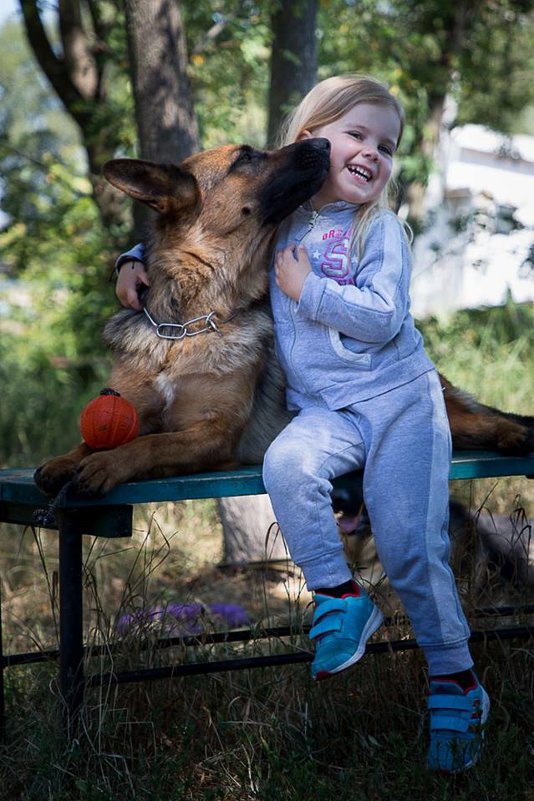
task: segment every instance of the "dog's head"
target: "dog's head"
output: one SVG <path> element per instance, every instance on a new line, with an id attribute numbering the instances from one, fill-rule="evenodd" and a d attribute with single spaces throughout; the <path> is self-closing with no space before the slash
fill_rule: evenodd
<path id="1" fill-rule="evenodd" d="M 104 175 L 109 182 L 133 198 L 150 206 L 168 223 L 190 227 L 201 218 L 203 228 L 213 236 L 230 234 L 241 227 L 251 229 L 275 226 L 318 190 L 326 177 L 329 166 L 329 142 L 325 139 L 308 139 L 274 151 L 261 151 L 247 145 L 237 146 L 228 145 L 193 155 L 177 166 L 132 159 L 114 159 L 104 166 Z"/>
<path id="2" fill-rule="evenodd" d="M 175 294 L 179 290 L 182 303 L 186 297 L 198 297 L 200 292 L 211 297 L 226 295 L 234 305 L 243 298 L 250 301 L 261 297 L 266 290 L 268 257 L 271 239 L 279 223 L 319 189 L 328 173 L 330 145 L 327 139 L 308 139 L 275 151 L 261 151 L 248 146 L 225 146 L 193 155 L 177 166 L 139 160 L 119 159 L 106 163 L 104 170 L 105 177 L 115 186 L 158 212 L 147 250 L 147 262 L 153 294 L 161 276 L 172 276 Z M 164 290 L 162 286 L 157 297 L 163 298 Z"/>

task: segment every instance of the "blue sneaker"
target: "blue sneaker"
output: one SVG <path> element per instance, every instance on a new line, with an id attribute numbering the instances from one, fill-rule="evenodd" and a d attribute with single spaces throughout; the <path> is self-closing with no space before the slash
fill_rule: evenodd
<path id="1" fill-rule="evenodd" d="M 484 726 L 489 715 L 490 703 L 488 695 L 477 679 L 475 685 L 465 692 L 454 680 L 439 680 L 431 681 L 428 702 L 430 714 L 430 747 L 428 755 L 428 768 L 447 773 L 458 773 L 471 767 L 479 761 L 484 735 Z"/>
<path id="2" fill-rule="evenodd" d="M 313 624 L 309 634 L 310 638 L 315 641 L 316 649 L 315 657 L 311 667 L 313 680 L 319 681 L 344 670 L 359 660 L 364 654 L 367 641 L 380 626 L 384 615 L 361 588 L 360 595 L 347 595 L 341 598 L 335 598 L 320 594 L 314 594 L 315 608 L 313 618 Z"/>

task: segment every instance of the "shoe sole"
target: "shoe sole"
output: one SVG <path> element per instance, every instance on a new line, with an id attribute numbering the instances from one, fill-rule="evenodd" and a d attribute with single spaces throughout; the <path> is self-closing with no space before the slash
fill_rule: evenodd
<path id="1" fill-rule="evenodd" d="M 383 622 L 384 616 L 380 609 L 376 605 L 362 632 L 358 648 L 350 658 L 333 670 L 329 671 L 319 671 L 317 675 L 313 677 L 315 681 L 321 681 L 345 670 L 360 660 L 364 655 L 367 643 L 371 636 L 379 629 Z"/>

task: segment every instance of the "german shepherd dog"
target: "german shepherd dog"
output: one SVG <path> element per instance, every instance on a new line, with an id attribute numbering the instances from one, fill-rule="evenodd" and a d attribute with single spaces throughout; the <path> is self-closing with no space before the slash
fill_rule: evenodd
<path id="1" fill-rule="evenodd" d="M 151 280 L 143 311 L 120 310 L 108 323 L 103 334 L 115 358 L 109 384 L 135 405 L 141 422 L 140 437 L 114 449 L 94 452 L 84 443 L 64 455 L 52 459 L 36 470 L 35 481 L 42 490 L 52 495 L 74 477 L 78 493 L 92 495 L 107 492 L 116 485 L 129 480 L 218 469 L 261 462 L 265 449 L 291 417 L 285 409 L 283 379 L 273 353 L 273 327 L 268 301 L 268 266 L 277 224 L 318 191 L 329 170 L 329 142 L 325 139 L 310 139 L 268 153 L 245 146 L 224 146 L 194 155 L 177 166 L 125 159 L 109 161 L 103 171 L 109 183 L 157 211 L 146 252 L 146 266 Z M 482 405 L 442 379 L 455 448 L 487 448 L 520 454 L 534 448 L 533 419 L 503 413 Z"/>

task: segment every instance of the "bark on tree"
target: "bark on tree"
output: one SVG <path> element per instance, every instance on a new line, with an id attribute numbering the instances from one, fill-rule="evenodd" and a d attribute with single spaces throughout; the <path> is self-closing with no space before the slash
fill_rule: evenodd
<path id="1" fill-rule="evenodd" d="M 223 559 L 225 563 L 236 565 L 287 558 L 287 551 L 280 533 L 268 495 L 258 496 L 227 498 L 219 501 L 219 512 L 223 526 L 224 548 L 224 554 Z"/>
<path id="2" fill-rule="evenodd" d="M 429 162 L 434 160 L 440 139 L 440 134 L 446 98 L 445 91 L 435 92 L 429 96 L 429 108 L 423 135 L 419 148 L 420 152 Z M 427 186 L 419 180 L 414 180 L 408 186 L 405 192 L 405 199 L 409 208 L 409 219 L 417 231 L 424 220 L 425 210 L 425 198 Z"/>
<path id="3" fill-rule="evenodd" d="M 316 27 L 318 0 L 280 0 L 276 5 L 271 17 L 271 25 L 273 34 L 271 55 L 267 142 L 270 147 L 275 146 L 279 129 L 284 117 L 302 98 L 316 82 L 317 66 L 317 50 Z M 218 503 L 224 532 L 224 558 L 226 562 L 235 563 L 287 558 L 287 551 L 282 538 L 272 526 L 275 516 L 268 496 L 225 499 Z"/>
<path id="4" fill-rule="evenodd" d="M 197 120 L 194 111 L 191 87 L 187 73 L 187 49 L 179 4 L 174 0 L 126 0 L 125 5 L 136 118 L 141 157 L 149 160 L 178 163 L 200 148 Z"/>
<path id="5" fill-rule="evenodd" d="M 316 83 L 317 67 L 317 47 L 316 28 L 318 0 L 279 0 L 271 16 L 272 38 L 271 68 L 268 109 L 268 145 L 273 146 L 276 142 L 278 132 L 283 119 L 312 87 Z"/>
<path id="6" fill-rule="evenodd" d="M 173 0 L 125 0 L 125 10 L 136 123 L 140 157 L 148 160 L 171 163 L 178 163 L 200 149 L 199 135 L 190 82 L 187 74 L 188 54 L 179 3 Z M 146 206 L 134 203 L 133 212 L 135 234 L 137 238 L 143 238 L 152 214 Z"/>

